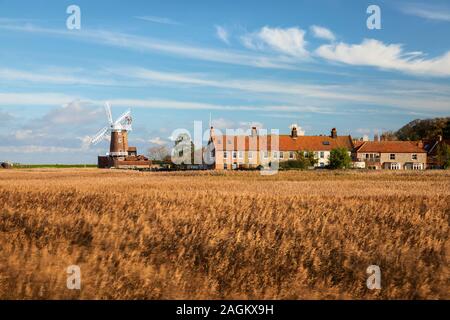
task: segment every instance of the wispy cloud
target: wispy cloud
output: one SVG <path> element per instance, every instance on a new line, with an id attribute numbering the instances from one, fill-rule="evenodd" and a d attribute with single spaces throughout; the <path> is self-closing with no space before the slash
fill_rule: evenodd
<path id="1" fill-rule="evenodd" d="M 147 141 L 153 144 L 158 145 L 159 145 L 159 146 L 168 144 L 168 141 L 165 140 L 160 137 L 155 137 L 150 139 Z"/>
<path id="2" fill-rule="evenodd" d="M 440 56 L 429 59 L 424 58 L 423 52 L 404 52 L 402 44 L 385 44 L 379 40 L 371 39 L 365 39 L 359 44 L 348 44 L 343 42 L 321 46 L 316 50 L 316 54 L 325 59 L 351 65 L 371 66 L 386 70 L 397 71 L 412 74 L 428 76 L 450 76 L 450 51 Z"/>
<path id="3" fill-rule="evenodd" d="M 403 3 L 400 8 L 404 13 L 415 16 L 431 20 L 443 21 L 450 22 L 450 7 L 446 6 L 440 6 L 427 4 L 415 3 L 411 3 L 409 4 Z"/>
<path id="4" fill-rule="evenodd" d="M 311 25 L 310 29 L 314 37 L 321 39 L 323 39 L 333 41 L 335 40 L 335 36 L 332 31 L 324 27 L 319 26 L 315 25 Z"/>
<path id="5" fill-rule="evenodd" d="M 4 68 L 0 67 L 0 81 L 14 81 L 38 83 L 42 83 L 62 85 L 117 85 L 117 82 L 110 79 L 103 78 L 103 79 L 91 77 L 74 70 L 50 70 L 40 69 L 31 71 L 27 70 L 21 70 L 9 68 Z"/>
<path id="6" fill-rule="evenodd" d="M 296 69 L 295 61 L 287 58 L 274 55 L 248 53 L 243 51 L 235 51 L 192 46 L 182 44 L 175 42 L 163 41 L 155 39 L 123 33 L 103 30 L 93 30 L 83 29 L 78 32 L 71 32 L 64 30 L 44 28 L 28 24 L 27 25 L 3 24 L 0 29 L 22 32 L 46 34 L 56 36 L 62 36 L 76 40 L 87 41 L 99 44 L 143 52 L 157 52 L 175 55 L 187 58 L 231 64 L 264 68 L 287 69 Z"/>
<path id="7" fill-rule="evenodd" d="M 116 73 L 122 77 L 130 77 L 134 79 L 147 80 L 151 83 L 165 83 L 200 86 L 228 89 L 263 94 L 275 94 L 277 101 L 291 101 L 308 99 L 312 101 L 327 101 L 334 104 L 337 102 L 370 104 L 384 106 L 388 105 L 406 109 L 443 111 L 450 108 L 450 102 L 448 98 L 450 88 L 421 83 L 409 84 L 405 88 L 400 80 L 390 84 L 388 89 L 385 87 L 386 83 L 368 85 L 368 86 L 324 84 L 305 84 L 282 81 L 268 81 L 249 79 L 208 77 L 189 74 L 164 72 L 148 69 L 130 68 L 111 70 L 111 72 Z M 382 96 L 378 92 L 383 92 Z"/>
<path id="8" fill-rule="evenodd" d="M 305 31 L 297 27 L 285 28 L 274 28 L 266 26 L 255 32 L 246 34 L 241 37 L 241 40 L 244 46 L 250 49 L 259 50 L 271 49 L 279 53 L 298 58 L 304 58 L 310 56 L 306 48 Z"/>
<path id="9" fill-rule="evenodd" d="M 166 17 L 150 16 L 137 16 L 134 18 L 141 20 L 155 23 L 171 25 L 180 25 L 180 23 L 179 22 Z"/>
<path id="10" fill-rule="evenodd" d="M 230 44 L 229 37 L 229 32 L 224 27 L 217 25 L 215 26 L 216 32 L 216 36 L 223 42 L 228 45 Z"/>
<path id="11" fill-rule="evenodd" d="M 47 105 L 62 105 L 78 99 L 78 97 L 59 93 L 22 93 L 24 92 L 16 93 L 0 93 L 0 105 L 5 106 L 12 106 L 27 105 L 32 106 Z"/>

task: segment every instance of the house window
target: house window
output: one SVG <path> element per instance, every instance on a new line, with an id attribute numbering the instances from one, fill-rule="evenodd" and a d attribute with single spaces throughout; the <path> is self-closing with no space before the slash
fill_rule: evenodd
<path id="1" fill-rule="evenodd" d="M 304 156 L 307 157 L 308 155 L 308 151 L 304 151 Z"/>
<path id="2" fill-rule="evenodd" d="M 277 151 L 273 151 L 273 158 L 276 159 L 277 159 L 278 155 Z"/>
<path id="3" fill-rule="evenodd" d="M 413 167 L 412 165 L 413 170 L 422 170 L 423 168 L 422 163 L 413 163 Z"/>
<path id="4" fill-rule="evenodd" d="M 266 159 L 268 158 L 268 151 L 264 151 L 263 154 L 263 158 Z"/>
<path id="5" fill-rule="evenodd" d="M 234 151 L 232 153 L 232 158 L 235 159 L 237 158 L 237 153 L 238 152 Z"/>
<path id="6" fill-rule="evenodd" d="M 224 164 L 224 169 L 227 169 L 228 168 L 227 164 Z"/>
<path id="7" fill-rule="evenodd" d="M 390 154 L 390 160 L 395 160 L 395 154 Z"/>
<path id="8" fill-rule="evenodd" d="M 320 158 L 323 159 L 324 157 L 324 153 L 322 150 L 320 153 Z"/>
<path id="9" fill-rule="evenodd" d="M 294 158 L 294 152 L 290 151 L 289 154 L 289 158 L 292 159 Z"/>
<path id="10" fill-rule="evenodd" d="M 282 159 L 284 158 L 284 153 L 282 152 L 279 153 L 279 158 Z"/>
<path id="11" fill-rule="evenodd" d="M 322 162 L 321 161 L 319 165 L 321 166 L 319 167 L 324 167 L 326 165 Z"/>
<path id="12" fill-rule="evenodd" d="M 253 158 L 253 154 L 252 151 L 249 151 L 248 154 L 248 158 L 251 159 Z"/>
<path id="13" fill-rule="evenodd" d="M 393 170 L 399 170 L 401 168 L 399 163 L 391 163 L 390 165 L 390 169 Z"/>
<path id="14" fill-rule="evenodd" d="M 417 160 L 418 159 L 417 154 L 412 154 L 412 160 Z"/>
<path id="15" fill-rule="evenodd" d="M 224 151 L 223 154 L 224 159 L 228 158 L 228 154 L 227 151 Z"/>
<path id="16" fill-rule="evenodd" d="M 239 159 L 243 159 L 243 152 L 241 151 L 238 152 L 238 157 Z"/>

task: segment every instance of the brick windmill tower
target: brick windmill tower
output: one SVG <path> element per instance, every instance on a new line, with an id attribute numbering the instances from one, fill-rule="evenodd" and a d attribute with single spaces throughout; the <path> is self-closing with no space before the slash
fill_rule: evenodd
<path id="1" fill-rule="evenodd" d="M 104 156 L 98 156 L 98 168 L 109 168 L 113 167 L 118 168 L 143 167 L 147 167 L 150 165 L 150 161 L 146 157 L 137 155 L 136 147 L 130 147 L 128 144 L 128 132 L 132 130 L 132 123 L 131 110 L 129 109 L 113 122 L 111 108 L 108 102 L 105 102 L 105 109 L 109 125 L 101 129 L 91 140 L 91 144 L 96 144 L 105 139 L 110 133 L 110 151 Z"/>

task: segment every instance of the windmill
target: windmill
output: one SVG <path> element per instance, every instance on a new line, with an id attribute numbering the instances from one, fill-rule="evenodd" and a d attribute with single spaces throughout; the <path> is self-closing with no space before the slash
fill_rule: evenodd
<path id="1" fill-rule="evenodd" d="M 132 130 L 131 122 L 132 123 L 131 113 L 130 109 L 125 112 L 120 116 L 113 122 L 110 104 L 107 101 L 105 104 L 105 109 L 107 117 L 108 122 L 108 126 L 103 128 L 91 139 L 91 143 L 95 145 L 106 138 L 110 133 L 110 150 L 107 156 L 117 157 L 121 157 L 128 156 L 128 132 Z"/>

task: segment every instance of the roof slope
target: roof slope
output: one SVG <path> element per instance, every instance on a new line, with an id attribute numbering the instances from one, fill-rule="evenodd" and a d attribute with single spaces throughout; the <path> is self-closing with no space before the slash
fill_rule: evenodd
<path id="1" fill-rule="evenodd" d="M 242 135 L 238 136 L 214 136 L 213 140 L 215 145 L 216 150 L 243 151 L 272 150 L 273 146 L 273 150 L 288 151 L 295 151 L 299 150 L 306 151 L 328 151 L 337 148 L 346 148 L 350 151 L 354 147 L 350 136 L 338 136 L 335 138 L 328 136 L 299 136 L 295 138 L 288 135 L 247 136 Z M 277 145 L 277 141 L 276 137 L 278 137 L 278 147 Z M 272 146 L 272 140 L 275 145 Z"/>
<path id="2" fill-rule="evenodd" d="M 410 141 L 381 141 L 377 142 L 373 141 L 367 141 L 360 146 L 356 148 L 356 152 L 366 152 L 389 153 L 426 153 L 426 150 L 418 142 Z"/>

